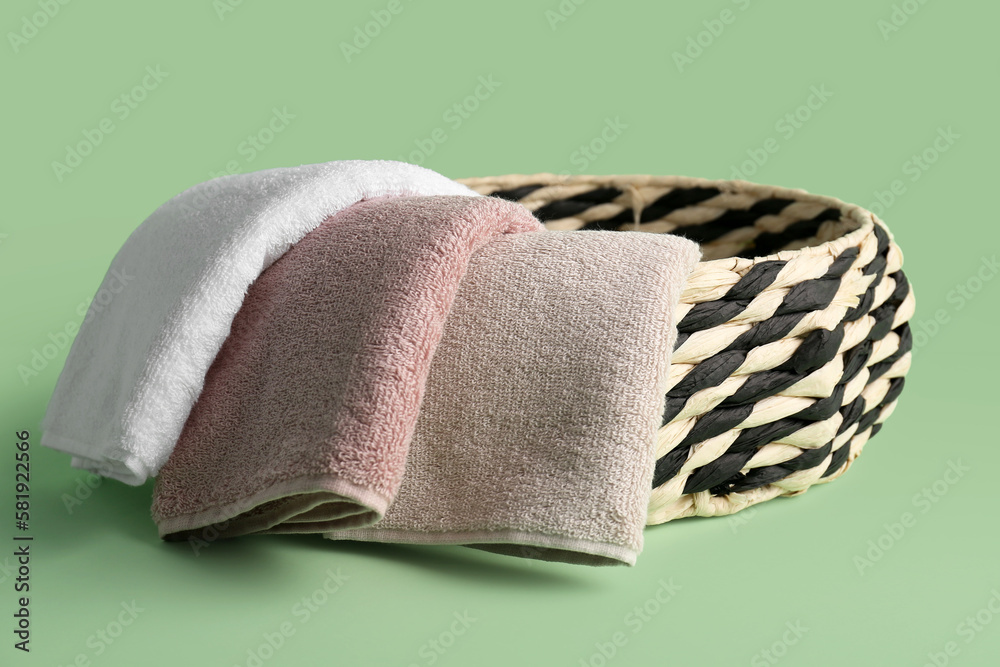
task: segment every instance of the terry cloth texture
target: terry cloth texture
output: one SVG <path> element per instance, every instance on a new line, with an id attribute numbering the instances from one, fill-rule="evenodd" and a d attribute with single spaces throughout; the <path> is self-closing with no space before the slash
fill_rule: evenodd
<path id="1" fill-rule="evenodd" d="M 72 346 L 43 420 L 42 444 L 74 455 L 72 464 L 137 486 L 156 474 L 170 454 L 250 284 L 284 252 L 331 215 L 363 199 L 391 195 L 478 195 L 469 189 L 425 168 L 391 161 L 342 161 L 226 176 L 197 185 L 166 202 L 133 232 L 115 257 Z"/>
<path id="2" fill-rule="evenodd" d="M 552 232 L 508 236 L 487 245 L 474 256 L 460 288 L 436 352 L 399 492 L 382 520 L 372 526 L 329 532 L 327 538 L 404 543 L 463 544 L 510 555 L 593 565 L 634 564 L 641 549 L 655 461 L 655 433 L 660 424 L 670 356 L 676 336 L 673 314 L 687 277 L 701 256 L 697 244 L 676 236 L 635 232 Z"/>
<path id="3" fill-rule="evenodd" d="M 687 276 L 700 256 L 696 244 L 674 236 L 616 232 L 548 232 L 495 236 L 473 254 L 459 257 L 466 275 L 410 285 L 408 262 L 438 266 L 450 257 L 416 249 L 449 219 L 454 227 L 472 209 L 497 217 L 493 231 L 517 231 L 499 219 L 525 221 L 523 228 L 540 229 L 528 213 L 500 200 L 414 197 L 363 202 L 336 216 L 289 250 L 251 289 L 174 452 L 156 483 L 153 511 L 163 537 L 196 537 L 207 527 L 226 537 L 251 532 L 325 532 L 334 539 L 473 545 L 518 556 L 592 564 L 633 563 L 641 548 L 669 358 L 675 336 L 672 314 Z M 387 259 L 358 261 L 341 245 L 375 246 Z M 431 290 L 422 306 L 421 287 Z"/>
<path id="4" fill-rule="evenodd" d="M 431 360 L 472 253 L 501 234 L 542 231 L 542 225 L 523 206 L 488 197 L 442 196 L 379 198 L 360 202 L 336 214 L 302 239 L 253 283 L 221 350 L 207 374 L 205 386 L 155 487 L 153 513 L 162 536 L 177 539 L 212 524 L 225 537 L 255 532 L 315 532 L 371 523 L 382 517 L 399 487 Z"/>

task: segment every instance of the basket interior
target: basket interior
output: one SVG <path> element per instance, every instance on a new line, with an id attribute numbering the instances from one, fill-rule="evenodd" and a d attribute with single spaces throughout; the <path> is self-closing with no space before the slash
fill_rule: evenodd
<path id="1" fill-rule="evenodd" d="M 861 222 L 845 214 L 843 209 L 829 200 L 802 192 L 743 186 L 736 182 L 725 188 L 719 185 L 619 185 L 569 182 L 555 185 L 536 183 L 505 189 L 482 188 L 493 196 L 519 202 L 533 212 L 551 230 L 630 230 L 681 235 L 701 244 L 704 262 L 733 256 L 751 258 L 823 244 L 859 228 Z"/>

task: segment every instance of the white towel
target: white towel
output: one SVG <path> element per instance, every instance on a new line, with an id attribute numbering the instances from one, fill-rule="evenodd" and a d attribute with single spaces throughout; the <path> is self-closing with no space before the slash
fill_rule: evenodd
<path id="1" fill-rule="evenodd" d="M 192 187 L 162 205 L 132 233 L 112 262 L 100 288 L 94 309 L 76 336 L 43 420 L 41 444 L 74 455 L 71 464 L 136 486 L 156 475 L 171 453 L 193 405 L 202 389 L 206 373 L 226 337 L 251 283 L 286 250 L 331 215 L 359 200 L 388 195 L 480 195 L 431 170 L 404 163 L 388 161 L 340 161 L 221 177 Z"/>

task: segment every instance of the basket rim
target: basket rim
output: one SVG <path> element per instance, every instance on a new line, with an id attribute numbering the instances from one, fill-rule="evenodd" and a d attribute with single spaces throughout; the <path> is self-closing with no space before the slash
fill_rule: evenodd
<path id="1" fill-rule="evenodd" d="M 583 185 L 610 186 L 637 193 L 639 187 L 714 187 L 725 193 L 748 193 L 770 197 L 783 197 L 827 206 L 841 210 L 841 218 L 859 223 L 857 228 L 843 235 L 816 245 L 793 250 L 784 250 L 751 258 L 727 257 L 699 262 L 700 267 L 724 269 L 741 273 L 758 263 L 777 260 L 785 261 L 802 257 L 838 255 L 849 247 L 856 246 L 874 232 L 875 225 L 879 225 L 893 242 L 893 236 L 887 225 L 872 212 L 860 206 L 830 196 L 814 194 L 804 189 L 775 186 L 742 180 L 714 179 L 676 175 L 621 174 L 611 175 L 559 174 L 541 172 L 533 174 L 512 174 L 493 176 L 459 178 L 454 180 L 473 189 L 509 189 L 540 183 L 546 186 L 567 185 Z"/>

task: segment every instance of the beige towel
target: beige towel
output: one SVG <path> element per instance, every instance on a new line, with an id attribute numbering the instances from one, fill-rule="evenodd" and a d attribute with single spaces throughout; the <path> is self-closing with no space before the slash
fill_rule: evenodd
<path id="1" fill-rule="evenodd" d="M 675 336 L 673 313 L 688 274 L 701 256 L 695 243 L 678 237 L 643 233 L 594 231 L 509 235 L 490 243 L 473 256 L 437 348 L 400 489 L 384 518 L 373 526 L 330 532 L 328 538 L 387 542 L 464 544 L 505 554 L 594 565 L 633 563 L 640 552 L 654 465 L 655 434 L 661 420 L 666 376 Z"/>

